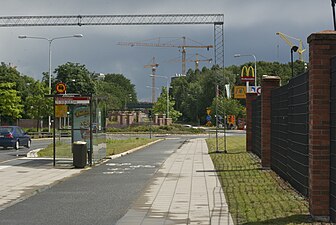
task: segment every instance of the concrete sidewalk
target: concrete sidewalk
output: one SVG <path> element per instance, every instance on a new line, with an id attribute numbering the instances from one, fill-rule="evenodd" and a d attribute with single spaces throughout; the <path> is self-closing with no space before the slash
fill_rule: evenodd
<path id="1" fill-rule="evenodd" d="M 66 178 L 80 173 L 84 169 L 69 169 L 72 165 L 72 160 L 69 162 L 64 161 L 64 164 L 59 164 L 54 168 L 52 159 L 43 159 L 19 158 L 17 159 L 0 163 L 0 179 L 1 183 L 0 188 L 0 210 L 10 206 L 46 189 L 47 188 Z"/>
<path id="2" fill-rule="evenodd" d="M 233 224 L 231 216 L 228 212 L 228 208 L 223 191 L 218 179 L 211 159 L 208 153 L 208 149 L 204 139 L 191 139 L 169 157 L 158 171 L 153 179 L 141 197 L 136 201 L 134 205 L 123 218 L 118 221 L 117 225 L 146 225 L 181 224 L 216 224 L 220 225 Z"/>

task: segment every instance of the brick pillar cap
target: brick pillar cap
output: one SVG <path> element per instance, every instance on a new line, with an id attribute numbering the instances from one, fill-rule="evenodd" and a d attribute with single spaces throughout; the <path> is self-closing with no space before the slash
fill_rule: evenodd
<path id="1" fill-rule="evenodd" d="M 277 76 L 263 75 L 262 78 L 263 80 L 267 79 L 268 80 L 280 80 L 280 78 L 281 77 Z"/>
<path id="2" fill-rule="evenodd" d="M 308 43 L 312 41 L 313 40 L 336 40 L 336 31 L 332 30 L 323 30 L 325 31 L 321 31 L 317 33 L 312 33 L 307 39 L 307 41 Z"/>

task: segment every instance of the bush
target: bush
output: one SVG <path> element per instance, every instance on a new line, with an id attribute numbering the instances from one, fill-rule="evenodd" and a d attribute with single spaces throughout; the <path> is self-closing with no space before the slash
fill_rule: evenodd
<path id="1" fill-rule="evenodd" d="M 141 132 L 145 133 L 150 132 L 150 130 L 154 133 L 177 133 L 175 134 L 191 133 L 195 134 L 196 133 L 204 133 L 204 130 L 200 129 L 191 128 L 187 127 L 183 127 L 182 125 L 178 124 L 172 124 L 174 125 L 167 126 L 163 126 L 151 125 L 153 126 L 147 125 L 142 125 L 138 126 L 134 125 L 128 127 L 122 128 L 109 128 L 108 127 L 107 132 L 115 133 L 120 132 L 126 133 L 124 132 L 137 132 L 141 133 Z"/>

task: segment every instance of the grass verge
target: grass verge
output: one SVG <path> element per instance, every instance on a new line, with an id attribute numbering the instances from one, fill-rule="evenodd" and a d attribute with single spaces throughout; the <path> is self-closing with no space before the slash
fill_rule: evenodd
<path id="1" fill-rule="evenodd" d="M 154 141 L 157 139 L 139 138 L 128 138 L 130 139 L 120 140 L 107 140 L 107 148 L 106 152 L 107 156 L 109 155 L 113 155 L 118 154 L 149 143 Z M 71 145 L 68 143 L 57 142 L 56 145 L 56 157 L 59 158 L 72 158 Z M 38 156 L 41 157 L 52 157 L 53 155 L 53 144 L 50 144 L 48 147 L 38 152 Z"/>
<path id="2" fill-rule="evenodd" d="M 130 139 L 121 140 L 117 140 L 111 139 L 107 141 L 107 155 L 112 155 L 119 154 L 121 153 L 132 149 L 149 143 L 154 141 L 158 139 L 139 138 L 128 138 Z"/>
<path id="3" fill-rule="evenodd" d="M 59 158 L 72 158 L 71 146 L 69 143 L 65 143 L 57 141 L 56 144 L 56 157 Z M 49 144 L 46 148 L 39 151 L 38 154 L 39 157 L 53 157 L 53 144 Z"/>
<path id="4" fill-rule="evenodd" d="M 286 224 L 313 224 L 308 213 L 308 205 L 307 201 L 292 189 L 271 170 L 262 170 L 259 158 L 245 151 L 245 136 L 229 136 L 227 139 L 227 154 L 221 153 L 216 153 L 216 139 L 207 139 L 209 151 L 229 205 L 230 212 L 236 224 L 244 224 L 248 225 L 267 224 L 281 225 Z M 223 146 L 223 140 L 219 140 L 218 147 Z"/>

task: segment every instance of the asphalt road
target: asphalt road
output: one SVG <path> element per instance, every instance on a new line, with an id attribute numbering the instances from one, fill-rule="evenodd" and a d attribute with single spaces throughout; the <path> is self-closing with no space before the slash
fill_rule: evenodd
<path id="1" fill-rule="evenodd" d="M 32 150 L 38 149 L 42 149 L 47 147 L 47 146 L 53 142 L 53 139 L 51 138 L 43 138 L 41 139 L 32 139 L 32 143 L 30 148 L 29 149 L 25 147 L 22 146 L 21 145 L 19 150 L 15 150 L 14 148 L 2 149 L 4 148 L 0 147 L 0 163 L 5 161 L 15 159 L 19 157 L 26 157 L 28 152 Z M 70 144 L 70 138 L 66 137 L 62 137 L 61 141 L 64 142 L 69 142 Z"/>
<path id="2" fill-rule="evenodd" d="M 77 225 L 111 225 L 116 223 L 127 211 L 148 183 L 151 178 L 167 158 L 182 145 L 186 138 L 172 138 L 157 143 L 128 155 L 107 162 L 102 165 L 93 168 L 67 180 L 10 207 L 0 211 L 0 224 L 3 225 L 46 225 L 44 224 L 53 225 L 66 224 Z"/>
<path id="3" fill-rule="evenodd" d="M 45 148 L 47 146 L 51 143 L 52 143 L 52 139 L 48 138 L 50 139 L 32 139 L 32 144 L 30 149 L 29 147 L 29 149 L 22 146 L 21 145 L 19 150 L 15 150 L 14 148 L 2 149 L 4 148 L 0 147 L 0 162 L 1 162 L 14 159 L 20 157 L 25 157 L 29 151 L 41 148 Z"/>

